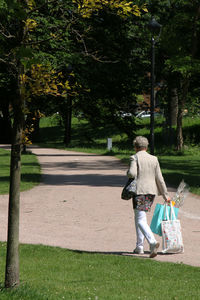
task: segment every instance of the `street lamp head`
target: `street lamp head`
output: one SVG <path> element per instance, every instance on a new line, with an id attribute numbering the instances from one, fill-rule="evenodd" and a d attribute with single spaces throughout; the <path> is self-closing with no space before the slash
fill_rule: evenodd
<path id="1" fill-rule="evenodd" d="M 156 34 L 160 32 L 162 25 L 157 22 L 153 16 L 152 18 L 148 25 L 149 30 L 154 34 Z"/>

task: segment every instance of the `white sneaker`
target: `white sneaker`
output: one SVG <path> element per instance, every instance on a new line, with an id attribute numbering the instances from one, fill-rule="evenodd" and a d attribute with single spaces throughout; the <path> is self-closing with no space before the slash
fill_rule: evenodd
<path id="1" fill-rule="evenodd" d="M 143 248 L 138 248 L 136 247 L 133 251 L 134 254 L 144 254 L 144 252 Z"/>
<path id="2" fill-rule="evenodd" d="M 148 257 L 153 258 L 157 256 L 157 251 L 160 245 L 160 243 L 159 242 L 155 242 L 155 243 L 150 245 L 150 256 Z"/>

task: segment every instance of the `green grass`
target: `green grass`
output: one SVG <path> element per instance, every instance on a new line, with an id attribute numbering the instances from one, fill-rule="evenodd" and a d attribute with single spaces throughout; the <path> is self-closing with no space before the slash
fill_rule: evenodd
<path id="1" fill-rule="evenodd" d="M 90 253 L 74 251 L 46 246 L 30 245 L 20 245 L 20 257 L 21 283 L 18 289 L 6 290 L 3 287 L 4 269 L 4 262 L 0 267 L 1 283 L 0 300 L 12 299 L 23 300 L 52 300 L 71 299 L 75 300 L 92 299 L 112 300 L 145 299 L 150 300 L 177 299 L 191 299 L 196 300 L 200 298 L 200 288 L 199 284 L 200 272 L 200 268 L 180 264 L 155 262 L 155 260 L 135 258 L 130 256 L 119 255 Z M 5 243 L 1 243 L 1 260 L 5 262 Z"/>
<path id="2" fill-rule="evenodd" d="M 36 156 L 30 153 L 22 155 L 22 163 L 21 174 L 22 172 L 21 179 L 21 191 L 27 190 L 30 189 L 36 185 L 39 184 L 41 176 L 40 171 L 40 167 Z M 1 165 L 0 172 L 0 194 L 7 194 L 9 191 L 10 166 L 10 151 L 4 150 L 5 149 L 0 149 L 0 167 Z"/>
<path id="3" fill-rule="evenodd" d="M 72 140 L 69 146 L 66 148 L 63 142 L 64 131 L 63 127 L 59 124 L 60 122 L 58 118 L 49 117 L 45 118 L 42 118 L 40 122 L 40 141 L 37 145 L 44 147 L 49 147 L 63 149 L 68 149 L 77 151 L 90 152 L 102 154 L 109 154 L 106 148 L 107 146 L 107 138 L 112 137 L 113 141 L 116 145 L 118 150 L 118 142 L 125 151 L 127 145 L 123 142 L 121 143 L 123 136 L 117 132 L 116 128 L 112 127 L 101 127 L 97 129 L 90 126 L 87 121 L 83 120 L 78 120 L 77 118 L 73 118 L 72 135 Z"/>
<path id="4" fill-rule="evenodd" d="M 191 155 L 187 154 L 189 155 L 179 156 L 160 156 L 159 159 L 164 177 L 167 182 L 173 187 L 177 187 L 178 183 L 183 179 L 190 187 L 190 192 L 200 195 L 200 155 Z"/>

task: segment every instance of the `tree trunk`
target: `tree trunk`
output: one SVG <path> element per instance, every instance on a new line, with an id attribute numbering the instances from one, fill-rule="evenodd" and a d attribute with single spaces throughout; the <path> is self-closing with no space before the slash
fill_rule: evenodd
<path id="1" fill-rule="evenodd" d="M 183 113 L 182 104 L 181 107 L 179 107 L 177 119 L 177 150 L 180 151 L 182 150 L 183 146 L 183 138 L 182 125 L 182 121 Z"/>
<path id="2" fill-rule="evenodd" d="M 22 138 L 22 134 L 24 126 L 24 102 L 23 97 L 20 92 L 18 95 L 13 101 L 14 120 L 13 127 L 13 133 L 11 149 L 10 177 L 9 203 L 8 220 L 8 225 L 7 248 L 6 266 L 5 277 L 5 287 L 10 288 L 19 285 L 19 221 L 20 199 L 20 191 L 21 169 L 21 148 L 22 144 L 21 142 Z"/>
<path id="3" fill-rule="evenodd" d="M 71 127 L 72 111 L 72 100 L 70 96 L 69 99 L 69 100 L 67 104 L 67 109 L 65 117 L 65 128 L 64 139 L 64 143 L 66 146 L 69 145 L 69 144 L 71 140 Z"/>
<path id="4" fill-rule="evenodd" d="M 31 136 L 31 141 L 34 142 L 38 142 L 39 140 L 40 130 L 40 126 L 39 128 L 40 124 L 40 117 L 36 117 L 35 121 L 34 122 L 34 130 Z"/>
<path id="5" fill-rule="evenodd" d="M 173 88 L 171 89 L 170 106 L 170 124 L 171 126 L 175 125 L 175 126 L 177 125 L 178 109 L 178 95 L 177 88 Z"/>
<path id="6" fill-rule="evenodd" d="M 29 134 L 29 138 L 31 142 L 36 142 L 40 141 L 39 139 L 39 135 L 40 131 L 39 130 L 40 118 L 41 118 L 38 112 L 37 111 L 31 112 L 30 112 L 27 117 L 25 123 L 25 128 L 31 129 L 32 127 L 34 131 Z"/>
<path id="7" fill-rule="evenodd" d="M 185 78 L 184 82 L 183 82 L 181 90 L 182 90 L 181 95 L 179 99 L 178 115 L 177 118 L 177 150 L 180 151 L 183 149 L 183 136 L 182 125 L 182 121 L 184 110 L 184 108 L 188 92 L 189 84 L 190 83 L 189 78 Z"/>
<path id="8" fill-rule="evenodd" d="M 0 141 L 1 143 L 5 143 L 10 144 L 11 142 L 11 123 L 9 111 L 9 100 L 7 99 L 8 97 L 5 99 L 1 99 L 0 109 L 2 112 L 2 118 L 0 115 Z"/>

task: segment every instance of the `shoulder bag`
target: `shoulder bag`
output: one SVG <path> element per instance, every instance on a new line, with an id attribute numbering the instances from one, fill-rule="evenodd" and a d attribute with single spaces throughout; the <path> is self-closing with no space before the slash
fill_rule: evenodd
<path id="1" fill-rule="evenodd" d="M 127 182 L 122 191 L 121 195 L 121 199 L 124 200 L 130 200 L 135 194 L 136 196 L 137 186 L 137 177 L 133 178 L 129 178 Z M 138 167 L 137 156 L 135 155 L 136 162 L 137 164 L 137 169 Z"/>

